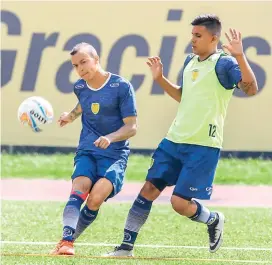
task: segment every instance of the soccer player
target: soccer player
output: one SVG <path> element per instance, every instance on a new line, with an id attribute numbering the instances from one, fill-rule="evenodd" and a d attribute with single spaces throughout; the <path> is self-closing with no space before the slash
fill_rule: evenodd
<path id="1" fill-rule="evenodd" d="M 137 116 L 134 90 L 130 83 L 120 76 L 104 71 L 100 65 L 97 53 L 93 46 L 86 43 L 79 43 L 71 51 L 71 61 L 76 71 L 80 78 L 74 85 L 74 92 L 78 98 L 78 102 L 74 109 L 69 113 L 63 113 L 60 118 L 59 121 L 61 127 L 72 122 L 81 115 L 82 127 L 79 143 L 74 160 L 74 171 L 72 175 L 72 188 L 70 196 L 63 213 L 63 233 L 62 238 L 51 254 L 56 255 L 75 255 L 73 243 L 80 235 L 96 218 L 101 204 L 106 200 L 116 195 L 122 188 L 124 175 L 130 150 L 129 147 L 128 139 L 136 134 L 137 126 Z M 81 209 L 82 204 L 86 201 L 85 206 Z"/>
<path id="2" fill-rule="evenodd" d="M 222 46 L 232 54 L 232 57 L 217 49 L 221 32 L 221 23 L 218 17 L 214 15 L 205 14 L 194 19 L 192 23 L 192 45 L 193 53 L 186 58 L 183 70 L 181 85 L 179 86 L 173 84 L 163 76 L 163 66 L 159 57 L 149 57 L 147 63 L 152 73 L 153 77 L 164 90 L 175 100 L 180 102 L 177 114 L 166 136 L 161 142 L 152 157 L 152 163 L 147 175 L 145 183 L 130 210 L 125 225 L 123 241 L 121 245 L 115 248 L 113 252 L 106 254 L 106 256 L 132 256 L 134 244 L 140 229 L 148 218 L 153 202 L 167 186 L 175 185 L 171 199 L 171 203 L 174 210 L 181 215 L 187 217 L 192 221 L 202 223 L 207 225 L 209 237 L 209 252 L 216 252 L 223 241 L 224 215 L 219 212 L 212 212 L 195 199 L 210 199 L 212 191 L 212 185 L 223 141 L 223 128 L 228 104 L 232 96 L 234 88 L 238 87 L 248 95 L 255 95 L 258 89 L 256 79 L 243 52 L 241 34 L 234 29 L 230 29 L 230 35 L 226 34 L 228 44 Z"/>

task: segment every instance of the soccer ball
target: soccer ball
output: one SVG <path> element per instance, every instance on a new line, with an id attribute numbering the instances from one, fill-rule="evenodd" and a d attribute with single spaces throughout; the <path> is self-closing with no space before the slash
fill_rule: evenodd
<path id="1" fill-rule="evenodd" d="M 54 117 L 53 109 L 50 103 L 42 97 L 35 96 L 33 97 L 28 98 L 22 102 L 18 109 L 18 118 L 19 120 L 22 124 L 30 126 L 30 127 L 34 132 L 38 132 L 42 131 L 40 127 L 41 127 L 52 122 Z"/>

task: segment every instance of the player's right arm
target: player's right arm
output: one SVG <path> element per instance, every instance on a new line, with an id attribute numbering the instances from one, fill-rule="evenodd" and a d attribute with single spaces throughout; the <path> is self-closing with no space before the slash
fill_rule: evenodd
<path id="1" fill-rule="evenodd" d="M 152 73 L 153 78 L 163 89 L 166 93 L 174 99 L 179 102 L 181 101 L 181 88 L 178 86 L 170 82 L 167 78 L 163 76 L 163 65 L 160 59 L 160 57 L 149 57 L 148 60 L 147 64 L 149 67 Z"/>
<path id="2" fill-rule="evenodd" d="M 58 121 L 60 125 L 60 127 L 62 127 L 69 123 L 73 122 L 76 119 L 82 114 L 82 109 L 80 103 L 78 102 L 74 109 L 68 113 L 69 112 L 63 112 Z"/>

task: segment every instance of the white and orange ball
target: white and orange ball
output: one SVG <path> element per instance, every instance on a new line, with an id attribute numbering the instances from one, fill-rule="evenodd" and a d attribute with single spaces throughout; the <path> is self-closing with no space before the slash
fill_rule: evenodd
<path id="1" fill-rule="evenodd" d="M 48 124 L 52 123 L 54 116 L 54 114 L 52 106 L 48 101 L 41 97 L 35 96 L 28 98 L 21 103 L 18 109 L 18 118 L 19 120 L 22 124 L 30 126 L 31 128 L 34 132 L 38 132 L 42 131 L 41 127 L 43 127 Z"/>

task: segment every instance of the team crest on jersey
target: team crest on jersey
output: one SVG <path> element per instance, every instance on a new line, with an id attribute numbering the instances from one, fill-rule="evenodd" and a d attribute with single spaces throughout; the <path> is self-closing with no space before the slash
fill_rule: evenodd
<path id="1" fill-rule="evenodd" d="M 192 81 L 194 81 L 198 78 L 199 74 L 199 70 L 198 69 L 194 69 L 192 72 Z"/>
<path id="2" fill-rule="evenodd" d="M 100 109 L 100 104 L 98 103 L 92 103 L 91 108 L 91 109 L 93 113 L 94 114 L 98 114 L 98 113 Z"/>

